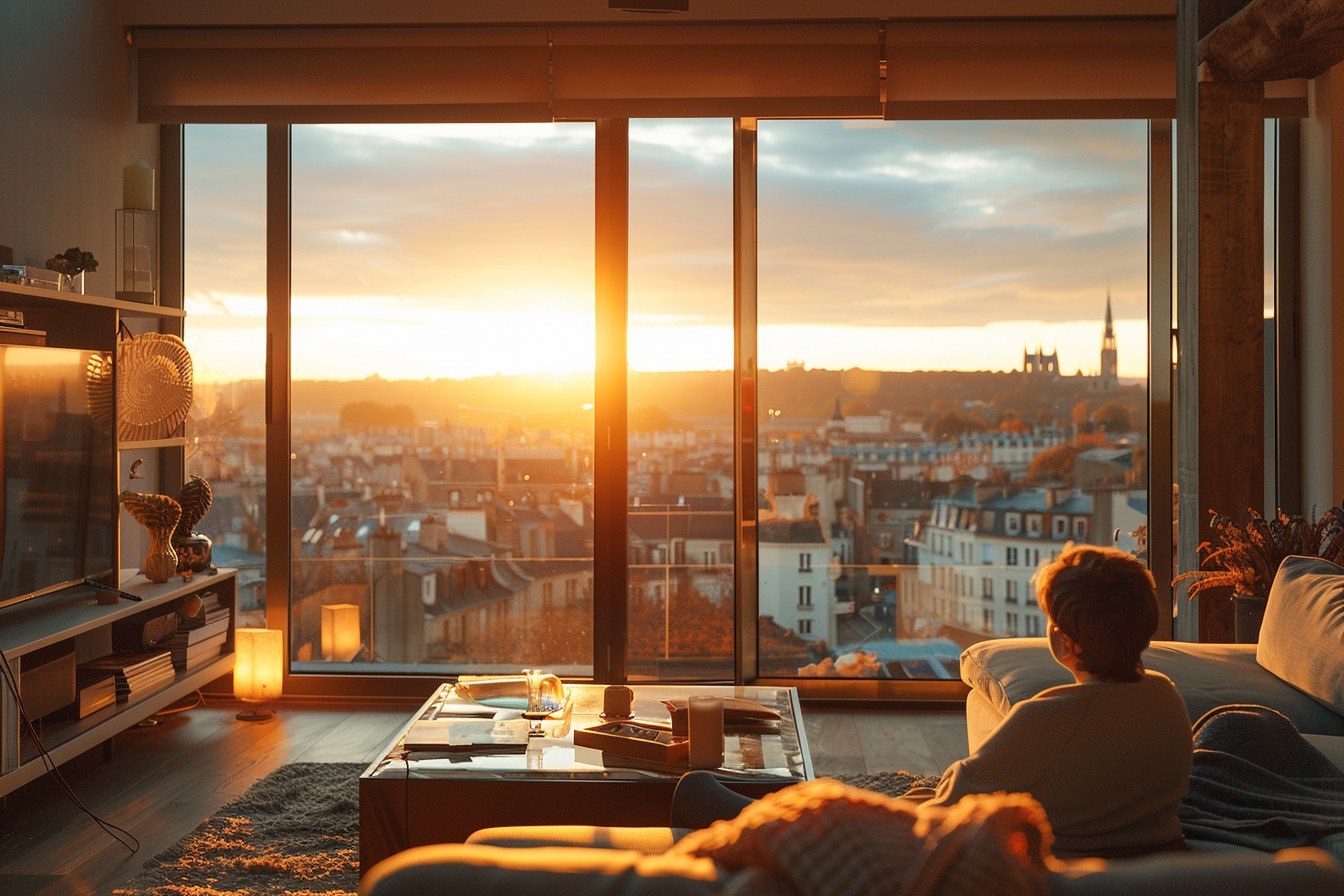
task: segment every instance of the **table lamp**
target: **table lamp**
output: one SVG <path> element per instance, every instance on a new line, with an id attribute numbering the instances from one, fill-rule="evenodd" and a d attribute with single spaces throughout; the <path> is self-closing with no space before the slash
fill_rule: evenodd
<path id="1" fill-rule="evenodd" d="M 280 696 L 282 688 L 284 648 L 283 631 L 276 629 L 240 628 L 235 630 L 235 664 L 233 672 L 234 697 L 254 706 L 237 713 L 236 718 L 246 721 L 268 721 L 274 717 L 274 710 L 261 704 Z"/>
<path id="2" fill-rule="evenodd" d="M 323 605 L 321 609 L 321 644 L 322 658 L 329 661 L 350 662 L 359 652 L 361 645 L 359 608 L 356 604 L 342 603 L 338 604 Z"/>

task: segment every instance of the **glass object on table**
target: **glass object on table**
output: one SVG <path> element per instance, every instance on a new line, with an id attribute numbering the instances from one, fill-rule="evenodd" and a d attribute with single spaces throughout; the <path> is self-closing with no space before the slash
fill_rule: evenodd
<path id="1" fill-rule="evenodd" d="M 565 689 L 559 678 L 552 673 L 529 669 L 523 671 L 527 687 L 527 707 L 522 716 L 529 720 L 529 735 L 534 736 L 543 736 L 543 722 L 553 719 L 565 709 L 567 704 Z"/>

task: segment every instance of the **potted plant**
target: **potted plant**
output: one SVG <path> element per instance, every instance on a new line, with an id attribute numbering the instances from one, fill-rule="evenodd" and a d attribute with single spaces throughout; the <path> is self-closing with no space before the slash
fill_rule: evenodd
<path id="1" fill-rule="evenodd" d="M 1255 643 L 1272 582 L 1283 559 L 1295 555 L 1319 556 L 1339 564 L 1344 558 L 1344 507 L 1331 507 L 1315 524 L 1298 515 L 1289 515 L 1280 510 L 1269 521 L 1252 509 L 1246 523 L 1237 526 L 1231 518 L 1212 512 L 1211 526 L 1216 534 L 1214 539 L 1199 546 L 1200 569 L 1177 575 L 1172 584 L 1190 580 L 1187 597 L 1192 598 L 1210 588 L 1230 587 L 1235 605 L 1234 636 L 1237 643 Z"/>

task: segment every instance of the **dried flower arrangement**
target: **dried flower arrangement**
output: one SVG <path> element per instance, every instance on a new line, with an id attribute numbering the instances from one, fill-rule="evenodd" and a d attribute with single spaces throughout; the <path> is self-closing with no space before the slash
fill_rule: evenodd
<path id="1" fill-rule="evenodd" d="M 1191 599 L 1206 589 L 1231 586 L 1233 592 L 1266 599 L 1282 559 L 1294 555 L 1318 556 L 1344 566 L 1344 507 L 1331 507 L 1317 522 L 1309 523 L 1301 515 L 1287 515 L 1280 509 L 1273 519 L 1267 520 L 1253 509 L 1246 524 L 1238 526 L 1229 518 L 1212 511 L 1211 526 L 1217 534 L 1217 542 L 1204 542 L 1198 547 L 1201 558 L 1200 569 L 1181 574 L 1173 580 L 1173 584 L 1189 580 L 1188 595 Z"/>
<path id="2" fill-rule="evenodd" d="M 45 268 L 71 277 L 75 277 L 84 272 L 96 272 L 99 264 L 91 252 L 82 251 L 79 247 L 73 247 L 47 260 L 45 264 Z"/>

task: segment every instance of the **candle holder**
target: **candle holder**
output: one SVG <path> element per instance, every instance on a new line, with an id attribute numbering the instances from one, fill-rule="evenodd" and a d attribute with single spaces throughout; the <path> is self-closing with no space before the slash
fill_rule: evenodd
<path id="1" fill-rule="evenodd" d="M 115 211 L 116 232 L 115 237 L 116 266 L 115 271 L 115 298 L 147 304 L 158 304 L 157 281 L 158 262 L 157 257 L 158 237 L 156 211 L 134 208 L 122 208 Z"/>

